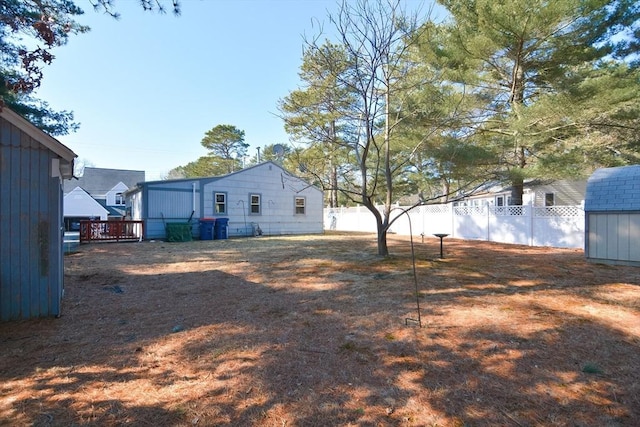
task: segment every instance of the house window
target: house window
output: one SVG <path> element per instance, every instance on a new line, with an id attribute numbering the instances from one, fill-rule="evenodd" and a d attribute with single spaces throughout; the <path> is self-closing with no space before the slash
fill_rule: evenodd
<path id="1" fill-rule="evenodd" d="M 544 198 L 545 207 L 546 206 L 554 206 L 555 204 L 555 194 L 553 193 L 545 193 Z"/>
<path id="2" fill-rule="evenodd" d="M 226 214 L 227 210 L 227 206 L 226 193 L 216 193 L 218 192 L 214 193 L 215 209 L 215 213 L 218 214 Z"/>
<path id="3" fill-rule="evenodd" d="M 250 214 L 255 215 L 259 215 L 261 212 L 261 196 L 258 194 L 251 194 L 250 197 Z"/>
<path id="4" fill-rule="evenodd" d="M 125 200 L 123 195 L 124 194 L 120 192 L 115 194 L 115 205 L 119 205 L 121 206 L 125 205 Z"/>
<path id="5" fill-rule="evenodd" d="M 295 214 L 299 214 L 303 215 L 305 214 L 306 206 L 306 199 L 303 197 L 295 197 Z"/>
<path id="6" fill-rule="evenodd" d="M 496 199 L 496 206 L 500 207 L 504 206 L 504 196 L 497 196 Z"/>

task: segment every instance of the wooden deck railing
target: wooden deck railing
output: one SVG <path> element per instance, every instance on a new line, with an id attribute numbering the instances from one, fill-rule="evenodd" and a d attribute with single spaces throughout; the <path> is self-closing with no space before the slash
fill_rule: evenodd
<path id="1" fill-rule="evenodd" d="M 92 220 L 82 220 L 80 223 L 80 243 L 86 243 L 94 241 L 113 241 L 117 242 L 126 241 L 141 241 L 143 236 L 143 221 L 116 220 L 114 221 Z"/>

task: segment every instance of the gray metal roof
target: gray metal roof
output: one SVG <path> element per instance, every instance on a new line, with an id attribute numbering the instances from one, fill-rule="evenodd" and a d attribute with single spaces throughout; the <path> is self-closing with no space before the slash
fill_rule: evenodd
<path id="1" fill-rule="evenodd" d="M 75 188 L 79 186 L 93 197 L 98 199 L 105 198 L 107 193 L 120 182 L 126 185 L 129 189 L 133 188 L 139 183 L 145 181 L 145 172 L 143 171 L 85 167 L 83 176 L 64 181 L 64 193 L 67 194 Z"/>
<path id="2" fill-rule="evenodd" d="M 640 165 L 618 167 L 599 169 L 595 171 L 587 181 L 585 204 L 585 211 L 598 212 L 629 211 L 640 211 Z"/>

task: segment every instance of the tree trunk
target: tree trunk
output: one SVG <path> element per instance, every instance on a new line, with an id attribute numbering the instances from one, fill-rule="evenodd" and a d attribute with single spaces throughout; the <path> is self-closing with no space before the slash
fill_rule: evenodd
<path id="1" fill-rule="evenodd" d="M 389 255 L 387 243 L 387 233 L 389 225 L 393 191 L 393 179 L 391 170 L 390 141 L 390 99 L 389 88 L 390 84 L 388 80 L 385 83 L 385 110 L 384 149 L 384 170 L 386 195 L 384 203 L 384 211 L 382 215 L 382 220 L 378 222 L 378 255 L 385 256 Z"/>
<path id="2" fill-rule="evenodd" d="M 527 164 L 525 149 L 518 143 L 517 157 L 518 169 L 511 177 L 512 189 L 512 199 L 511 204 L 519 206 L 523 204 L 524 182 L 524 174 L 523 172 Z"/>
<path id="3" fill-rule="evenodd" d="M 338 207 L 338 193 L 337 170 L 337 166 L 336 168 L 333 158 L 334 154 L 331 150 L 329 161 L 329 184 L 330 188 L 329 201 L 329 205 L 333 208 Z M 336 124 L 334 119 L 330 123 L 330 135 L 331 143 L 333 146 L 337 145 L 336 128 Z"/>
<path id="4" fill-rule="evenodd" d="M 517 177 L 512 180 L 511 204 L 519 206 L 523 204 L 524 181 L 522 177 Z"/>
<path id="5" fill-rule="evenodd" d="M 525 77 L 523 63 L 523 57 L 524 41 L 520 40 L 517 49 L 517 54 L 514 66 L 510 101 L 512 106 L 512 110 L 518 121 L 522 120 L 522 110 L 525 92 Z M 523 205 L 524 180 L 523 176 L 527 161 L 525 150 L 522 144 L 520 133 L 516 132 L 514 136 L 516 149 L 516 160 L 519 169 L 516 174 L 512 179 L 512 185 L 511 204 L 519 206 Z"/>
<path id="6" fill-rule="evenodd" d="M 330 169 L 331 167 L 330 174 L 330 207 L 334 208 L 338 207 L 338 200 L 337 167 L 331 164 Z"/>
<path id="7" fill-rule="evenodd" d="M 370 199 L 364 198 L 363 201 L 364 205 L 371 213 L 375 217 L 377 229 L 377 243 L 378 255 L 383 256 L 388 256 L 389 254 L 387 243 L 387 234 L 389 226 L 389 217 L 390 209 L 385 208 L 386 213 L 382 215 L 371 201 Z"/>
<path id="8" fill-rule="evenodd" d="M 442 186 L 442 191 L 444 196 L 443 201 L 443 203 L 447 203 L 449 202 L 450 194 L 450 183 L 448 179 L 443 179 L 441 180 Z"/>
<path id="9" fill-rule="evenodd" d="M 378 255 L 387 257 L 389 254 L 387 243 L 387 229 L 379 222 L 378 226 L 377 241 Z"/>
<path id="10" fill-rule="evenodd" d="M 331 154 L 331 158 L 329 160 L 329 208 L 338 208 L 338 167 L 334 163 L 333 158 L 333 154 Z"/>

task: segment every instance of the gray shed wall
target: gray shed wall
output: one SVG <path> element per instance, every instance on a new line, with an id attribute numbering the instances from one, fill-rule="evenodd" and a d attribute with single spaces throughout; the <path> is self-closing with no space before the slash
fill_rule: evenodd
<path id="1" fill-rule="evenodd" d="M 5 119 L 0 117 L 0 203 L 0 320 L 4 321 L 46 316 L 56 316 L 60 314 L 63 285 L 62 216 L 62 188 L 60 178 L 52 176 L 52 159 L 58 158 L 55 154 Z"/>
<path id="2" fill-rule="evenodd" d="M 588 259 L 595 262 L 640 265 L 640 213 L 621 213 L 589 213 L 586 218 L 587 223 L 585 245 L 585 251 Z"/>
<path id="3" fill-rule="evenodd" d="M 585 255 L 589 261 L 615 264 L 640 265 L 640 165 L 614 168 L 599 169 L 588 179 L 585 203 Z"/>

